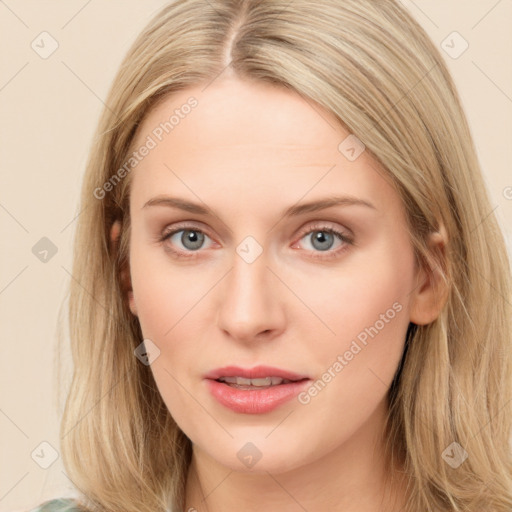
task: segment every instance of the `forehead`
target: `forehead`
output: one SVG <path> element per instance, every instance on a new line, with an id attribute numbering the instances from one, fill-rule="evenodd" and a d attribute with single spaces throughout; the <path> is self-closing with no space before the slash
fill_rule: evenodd
<path id="1" fill-rule="evenodd" d="M 190 191 L 184 188 L 185 181 L 198 193 L 213 195 L 228 188 L 235 194 L 268 195 L 269 189 L 290 193 L 290 201 L 295 202 L 309 190 L 359 194 L 371 195 L 379 203 L 379 196 L 386 192 L 384 174 L 375 161 L 365 152 L 352 162 L 340 151 L 339 146 L 350 134 L 340 125 L 335 116 L 311 100 L 302 97 L 293 91 L 269 84 L 231 79 L 215 81 L 207 86 L 195 86 L 168 96 L 147 115 L 137 133 L 134 145 L 136 149 L 151 137 L 154 146 L 133 171 L 132 197 L 139 202 L 153 194 L 169 192 L 178 187 L 190 197 Z"/>
<path id="2" fill-rule="evenodd" d="M 178 140 L 181 134 L 195 145 L 210 144 L 218 146 L 225 142 L 234 145 L 266 144 L 297 145 L 306 148 L 320 145 L 325 146 L 335 144 L 339 137 L 345 133 L 333 115 L 311 100 L 304 98 L 297 93 L 284 87 L 260 82 L 231 79 L 217 80 L 208 86 L 196 86 L 171 94 L 147 115 L 141 128 L 139 135 L 152 129 L 176 113 L 170 138 Z M 194 127 L 195 136 L 193 142 L 189 137 L 188 128 L 191 123 Z M 191 97 L 197 101 L 197 105 L 190 109 L 185 106 Z M 325 140 L 327 132 L 332 136 Z"/>

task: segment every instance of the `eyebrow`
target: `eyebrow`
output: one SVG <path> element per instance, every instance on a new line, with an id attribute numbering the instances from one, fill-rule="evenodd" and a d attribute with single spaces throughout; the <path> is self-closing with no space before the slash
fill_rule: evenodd
<path id="1" fill-rule="evenodd" d="M 282 214 L 283 217 L 291 217 L 326 209 L 335 206 L 364 206 L 376 210 L 378 209 L 369 201 L 352 196 L 332 196 L 318 200 L 300 204 L 293 205 L 285 210 Z M 143 205 L 142 209 L 154 206 L 164 206 L 178 209 L 200 215 L 214 215 L 213 211 L 206 206 L 181 198 L 166 196 L 158 196 L 149 200 Z"/>

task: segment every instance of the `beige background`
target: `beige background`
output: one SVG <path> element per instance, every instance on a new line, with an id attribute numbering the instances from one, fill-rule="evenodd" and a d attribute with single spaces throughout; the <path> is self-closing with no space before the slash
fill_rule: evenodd
<path id="1" fill-rule="evenodd" d="M 65 289 L 71 277 L 71 246 L 80 184 L 91 139 L 107 91 L 122 57 L 140 29 L 165 2 L 161 0 L 129 1 L 72 0 L 58 1 L 0 0 L 1 65 L 0 70 L 1 145 L 0 210 L 1 243 L 0 262 L 0 320 L 3 357 L 0 361 L 0 426 L 1 432 L 0 511 L 24 510 L 47 498 L 69 493 L 71 486 L 63 470 L 60 456 L 58 424 L 63 405 L 58 403 L 54 357 L 59 306 L 65 301 Z M 465 106 L 495 210 L 506 236 L 509 250 L 512 254 L 512 40 L 512 3 L 508 0 L 403 0 L 405 5 L 439 46 L 455 30 L 469 43 L 469 49 L 456 59 L 442 52 L 452 72 Z M 31 48 L 31 43 L 42 45 L 39 34 L 46 30 L 58 43 L 58 49 L 45 60 Z M 43 237 L 48 237 L 59 250 L 45 264 L 32 253 L 32 247 Z M 50 463 L 51 449 L 40 442 L 48 442 L 56 451 L 57 460 L 44 470 L 34 461 Z M 70 371 L 69 354 L 63 354 L 67 365 L 66 379 Z M 50 48 L 50 39 L 44 39 L 46 51 Z"/>

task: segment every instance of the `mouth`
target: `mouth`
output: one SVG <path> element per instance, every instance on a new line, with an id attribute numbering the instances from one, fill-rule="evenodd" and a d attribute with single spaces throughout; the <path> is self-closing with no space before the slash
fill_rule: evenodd
<path id="1" fill-rule="evenodd" d="M 274 376 L 267 376 L 267 377 L 251 379 L 242 377 L 234 376 L 236 377 L 221 377 L 215 380 L 218 382 L 224 383 L 229 386 L 237 389 L 248 390 L 253 390 L 266 389 L 277 386 L 294 382 L 300 382 L 307 379 L 292 380 Z"/>
<path id="2" fill-rule="evenodd" d="M 250 369 L 245 369 L 237 367 L 227 367 L 216 369 L 205 376 L 209 391 L 220 404 L 238 413 L 253 414 L 259 414 L 268 412 L 290 400 L 306 387 L 307 383 L 311 380 L 309 377 L 275 367 L 260 366 Z"/>
<path id="3" fill-rule="evenodd" d="M 256 386 L 269 386 L 273 384 L 281 384 L 280 380 L 293 382 L 309 378 L 308 376 L 276 367 L 260 365 L 252 368 L 244 368 L 236 366 L 228 366 L 215 369 L 205 375 L 205 378 L 213 380 L 222 380 L 228 383 L 237 383 L 233 378 L 239 379 L 239 384 L 243 385 L 252 384 Z M 244 379 L 251 382 L 240 382 Z"/>

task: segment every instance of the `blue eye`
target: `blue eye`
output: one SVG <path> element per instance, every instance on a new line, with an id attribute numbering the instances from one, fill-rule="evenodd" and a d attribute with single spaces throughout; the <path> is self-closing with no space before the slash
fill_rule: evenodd
<path id="1" fill-rule="evenodd" d="M 309 232 L 306 236 L 311 240 L 311 245 L 316 249 L 320 251 L 326 251 L 332 248 L 335 241 L 335 235 L 333 232 L 326 230 L 319 231 L 319 230 Z"/>
<path id="2" fill-rule="evenodd" d="M 300 240 L 309 239 L 312 247 L 311 251 L 311 255 L 313 258 L 328 259 L 336 256 L 341 252 L 347 249 L 349 245 L 353 245 L 353 241 L 351 238 L 340 231 L 331 227 L 321 226 L 315 226 L 304 234 L 303 234 Z M 336 242 L 338 239 L 338 247 L 333 249 Z"/>
<path id="3" fill-rule="evenodd" d="M 353 243 L 352 238 L 339 231 L 329 226 L 321 226 L 315 225 L 306 232 L 303 233 L 300 240 L 309 239 L 311 248 L 306 249 L 312 258 L 319 258 L 325 260 L 336 257 Z M 171 241 L 166 247 L 166 250 L 170 252 L 175 256 L 179 258 L 192 258 L 199 256 L 200 250 L 210 247 L 213 241 L 209 236 L 200 229 L 190 225 L 188 226 L 182 226 L 164 234 L 159 239 L 160 242 Z M 210 246 L 204 244 L 208 239 L 210 242 Z M 339 242 L 336 248 L 336 241 Z"/>
<path id="4" fill-rule="evenodd" d="M 187 229 L 183 229 L 175 230 L 171 232 L 166 234 L 160 241 L 171 240 L 173 242 L 173 246 L 179 240 L 186 252 L 190 251 L 193 252 L 197 251 L 202 248 L 205 240 L 206 234 L 200 230 L 195 228 L 191 228 Z M 173 241 L 174 237 L 178 239 Z M 180 234 L 181 232 L 181 236 L 175 236 Z"/>

